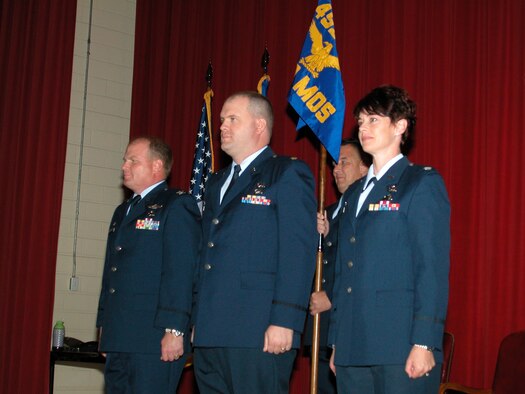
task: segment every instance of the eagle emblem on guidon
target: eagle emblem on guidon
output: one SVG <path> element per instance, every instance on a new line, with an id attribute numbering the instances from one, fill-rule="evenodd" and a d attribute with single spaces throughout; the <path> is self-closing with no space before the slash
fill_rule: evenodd
<path id="1" fill-rule="evenodd" d="M 309 34 L 312 42 L 311 55 L 301 58 L 299 61 L 311 74 L 314 78 L 318 78 L 320 72 L 327 67 L 334 68 L 340 71 L 338 58 L 330 54 L 334 46 L 329 42 L 323 42 L 321 33 L 318 30 L 314 21 L 312 21 L 309 31 Z"/>

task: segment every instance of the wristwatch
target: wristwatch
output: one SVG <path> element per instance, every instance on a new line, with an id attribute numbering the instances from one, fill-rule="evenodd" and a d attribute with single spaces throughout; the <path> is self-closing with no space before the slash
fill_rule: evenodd
<path id="1" fill-rule="evenodd" d="M 414 344 L 414 346 L 428 351 L 433 352 L 434 348 L 432 347 L 430 347 L 426 345 Z"/>
<path id="2" fill-rule="evenodd" d="M 165 331 L 166 333 L 170 333 L 176 336 L 177 337 L 184 336 L 184 333 L 178 330 L 169 328 L 166 328 Z"/>

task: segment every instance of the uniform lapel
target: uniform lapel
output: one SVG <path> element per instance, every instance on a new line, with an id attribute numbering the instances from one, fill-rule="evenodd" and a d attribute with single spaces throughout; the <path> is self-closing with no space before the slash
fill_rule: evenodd
<path id="1" fill-rule="evenodd" d="M 206 188 L 206 194 L 204 210 L 210 212 L 217 212 L 220 208 L 220 190 L 224 182 L 228 175 L 228 170 L 231 167 L 227 167 L 214 174 Z"/>
<path id="2" fill-rule="evenodd" d="M 127 201 L 126 203 L 121 204 L 117 209 L 112 221 L 110 225 L 109 233 L 116 233 L 120 229 L 126 218 L 126 212 L 128 205 Z"/>
<path id="3" fill-rule="evenodd" d="M 353 202 L 354 203 L 350 206 L 346 207 L 348 211 L 348 215 L 350 216 L 351 223 L 355 231 L 356 217 L 356 212 L 358 204 L 359 196 L 364 186 L 364 183 L 366 179 L 366 177 L 360 180 L 358 184 L 358 187 L 352 189 L 352 197 L 348 200 Z"/>
<path id="4" fill-rule="evenodd" d="M 364 183 L 363 177 L 362 179 L 357 181 L 347 189 L 347 191 L 343 194 L 343 198 L 342 205 L 338 213 L 337 217 L 339 228 L 343 221 L 350 222 L 355 230 L 355 214 L 357 207 L 359 195 Z"/>

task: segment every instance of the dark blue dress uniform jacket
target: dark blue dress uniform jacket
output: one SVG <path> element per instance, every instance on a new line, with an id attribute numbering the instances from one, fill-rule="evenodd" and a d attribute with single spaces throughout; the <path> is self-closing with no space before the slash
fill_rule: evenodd
<path id="1" fill-rule="evenodd" d="M 175 328 L 189 334 L 193 281 L 201 239 L 200 213 L 193 197 L 181 191 L 167 189 L 167 184 L 164 182 L 148 193 L 126 217 L 128 204 L 125 203 L 117 207 L 110 224 L 101 292 L 96 326 L 102 327 L 101 351 L 112 352 L 158 353 L 160 358 L 160 343 L 164 333 L 164 328 Z M 143 229 L 139 228 L 145 219 L 151 219 L 150 224 L 145 224 Z"/>
<path id="2" fill-rule="evenodd" d="M 310 170 L 304 162 L 274 155 L 273 151 L 268 147 L 246 168 L 220 204 L 220 190 L 229 173 L 230 167 L 212 175 L 207 186 L 203 222 L 203 241 L 195 322 L 195 346 L 216 347 L 263 348 L 265 330 L 270 324 L 295 329 L 293 346 L 297 348 L 304 325 L 315 263 L 316 247 L 316 204 L 314 196 L 314 181 Z M 254 201 L 250 196 L 260 197 Z"/>
<path id="3" fill-rule="evenodd" d="M 340 214 L 336 282 L 329 337 L 329 342 L 335 345 L 335 364 L 342 366 L 404 364 L 413 344 L 421 344 L 436 348 L 435 354 L 436 362 L 442 362 L 442 338 L 447 309 L 450 238 L 450 208 L 447 193 L 441 176 L 432 168 L 413 165 L 404 157 L 392 166 L 376 184 L 365 201 L 356 219 L 355 214 L 359 196 L 364 185 L 364 178 L 351 186 L 344 194 L 344 211 Z M 386 199 L 399 204 L 399 211 L 369 211 L 369 205 Z"/>

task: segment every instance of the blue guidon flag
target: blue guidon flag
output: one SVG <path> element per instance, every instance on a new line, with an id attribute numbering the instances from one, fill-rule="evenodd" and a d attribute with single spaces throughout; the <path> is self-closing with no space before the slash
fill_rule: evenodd
<path id="1" fill-rule="evenodd" d="M 336 44 L 332 7 L 330 0 L 319 0 L 296 69 L 294 80 L 288 96 L 288 101 L 300 117 L 296 129 L 298 130 L 307 125 L 312 130 L 336 163 L 338 160 L 345 113 L 345 97 Z"/>

